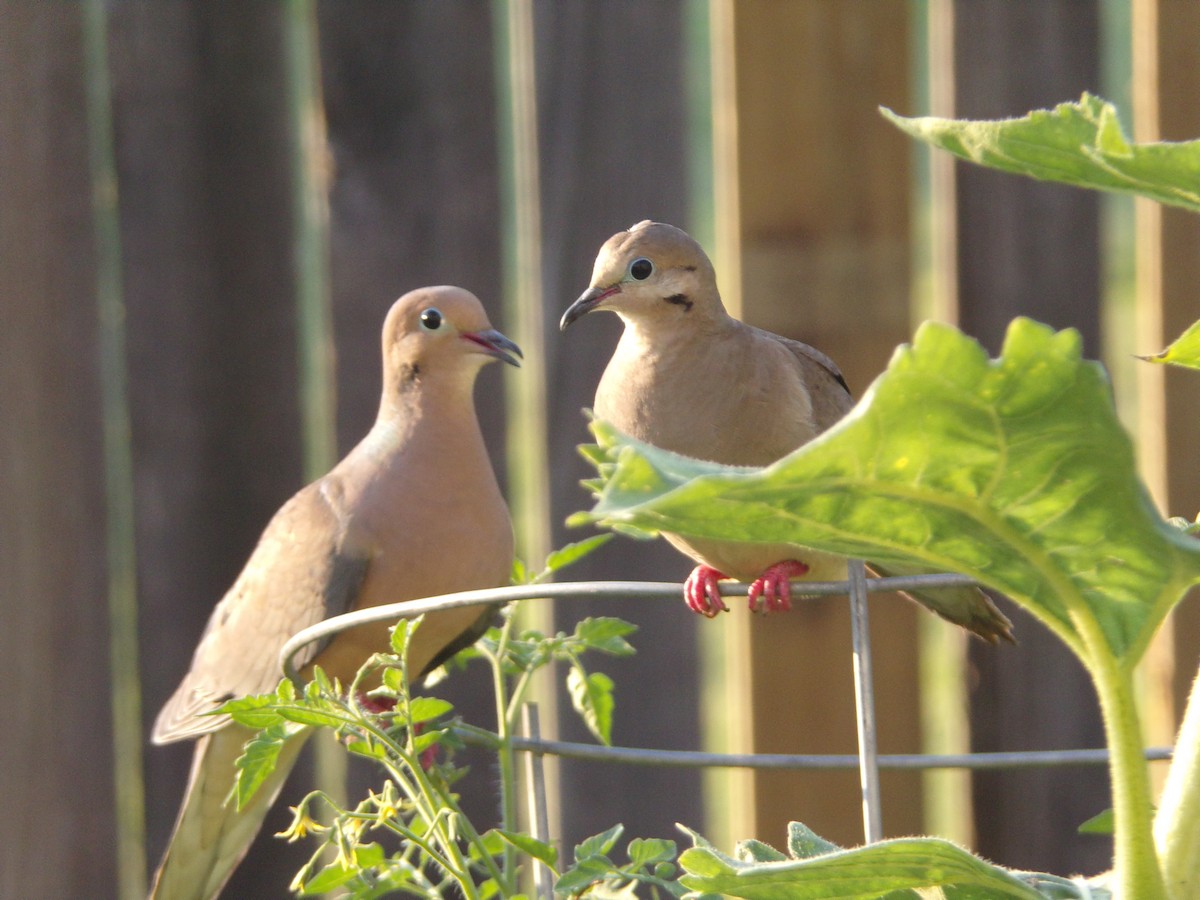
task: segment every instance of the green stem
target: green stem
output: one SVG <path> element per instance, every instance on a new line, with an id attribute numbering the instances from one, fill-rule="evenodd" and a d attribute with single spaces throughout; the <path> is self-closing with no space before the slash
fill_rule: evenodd
<path id="1" fill-rule="evenodd" d="M 503 829 L 517 829 L 516 788 L 516 771 L 515 756 L 511 741 L 513 721 L 509 714 L 508 689 L 503 670 L 503 662 L 516 616 L 510 614 L 505 620 L 495 654 L 490 660 L 492 667 L 499 745 L 497 749 L 501 794 L 501 821 Z M 506 840 L 503 849 L 502 865 L 505 881 L 512 878 L 516 862 L 515 851 Z"/>
<path id="2" fill-rule="evenodd" d="M 1183 900 L 1195 894 L 1196 886 L 1200 884 L 1200 672 L 1191 692 L 1176 742 L 1174 759 L 1171 763 L 1154 824 L 1154 838 L 1161 860 L 1170 900 Z"/>
<path id="3" fill-rule="evenodd" d="M 1093 627 L 1080 630 L 1092 651 L 1087 663 L 1098 694 L 1110 756 L 1110 774 L 1114 816 L 1114 866 L 1112 887 L 1115 896 L 1143 900 L 1158 900 L 1167 896 L 1152 833 L 1152 796 L 1131 671 L 1119 664 L 1108 649 L 1090 638 Z M 1089 624 L 1099 630 L 1093 619 Z"/>

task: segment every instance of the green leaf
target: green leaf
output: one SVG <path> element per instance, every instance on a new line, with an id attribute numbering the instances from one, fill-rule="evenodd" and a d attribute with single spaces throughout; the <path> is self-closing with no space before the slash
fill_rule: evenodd
<path id="1" fill-rule="evenodd" d="M 612 534 L 598 534 L 577 542 L 570 543 L 550 553 L 546 559 L 544 568 L 547 573 L 554 573 L 580 560 L 608 542 L 612 538 Z"/>
<path id="2" fill-rule="evenodd" d="M 584 644 L 587 648 L 617 656 L 627 656 L 635 653 L 634 648 L 624 638 L 638 630 L 636 625 L 615 617 L 589 617 L 577 623 L 574 636 Z"/>
<path id="3" fill-rule="evenodd" d="M 557 879 L 554 886 L 555 892 L 576 895 L 580 893 L 598 881 L 603 879 L 615 870 L 613 864 L 603 856 L 597 855 L 591 855 L 582 859 Z"/>
<path id="4" fill-rule="evenodd" d="M 613 683 L 610 677 L 601 672 L 587 673 L 577 666 L 569 670 L 567 678 L 567 686 L 573 706 L 589 729 L 601 743 L 607 746 L 611 744 L 612 715 L 614 706 L 613 693 Z"/>
<path id="5" fill-rule="evenodd" d="M 407 647 L 413 632 L 419 624 L 423 617 L 419 616 L 414 619 L 404 619 L 399 621 L 391 630 L 390 644 L 392 652 L 402 658 L 406 655 Z"/>
<path id="6" fill-rule="evenodd" d="M 637 867 L 652 867 L 658 863 L 673 860 L 676 854 L 676 845 L 674 841 L 662 839 L 651 839 L 635 838 L 628 844 L 627 853 L 630 862 Z"/>
<path id="7" fill-rule="evenodd" d="M 1169 346 L 1159 353 L 1149 356 L 1138 357 L 1150 362 L 1169 364 L 1194 369 L 1200 369 L 1200 321 L 1197 321 Z"/>
<path id="8" fill-rule="evenodd" d="M 454 709 L 453 705 L 444 699 L 431 697 L 419 697 L 411 699 L 408 708 L 411 723 L 417 724 L 431 721 L 447 714 Z M 402 705 L 398 705 L 397 712 L 402 710 Z"/>
<path id="9" fill-rule="evenodd" d="M 791 857 L 797 859 L 802 859 L 836 851 L 841 848 L 819 836 L 809 828 L 800 822 L 790 822 L 788 830 L 788 852 Z"/>
<path id="10" fill-rule="evenodd" d="M 640 443 L 599 421 L 592 428 L 614 467 L 589 517 L 607 526 L 625 525 L 704 538 L 796 544 L 882 563 L 919 564 L 933 570 L 961 572 L 1016 599 L 1055 631 L 1085 662 L 1107 652 L 1131 666 L 1186 587 L 1200 579 L 1200 544 L 1168 525 L 1155 510 L 1136 474 L 1132 444 L 1117 420 L 1106 375 L 1099 364 L 1081 359 L 1079 335 L 1018 318 L 1010 326 L 1001 358 L 990 361 L 977 343 L 946 324 L 925 323 L 909 347 L 901 347 L 854 411 L 823 435 L 766 469 L 741 469 L 688 459 Z"/>
<path id="11" fill-rule="evenodd" d="M 686 873 L 679 880 L 686 888 L 753 900 L 835 900 L 874 900 L 893 892 L 938 887 L 979 888 L 974 897 L 1044 900 L 1039 892 L 1003 869 L 990 865 L 947 841 L 929 838 L 906 838 L 885 841 L 852 850 L 841 850 L 803 860 L 767 862 L 742 862 L 708 848 L 697 847 L 684 851 L 679 861 Z"/>
<path id="12" fill-rule="evenodd" d="M 496 829 L 495 833 L 518 850 L 526 855 L 543 863 L 553 870 L 557 863 L 557 849 L 550 845 L 525 834 L 502 829 Z"/>
<path id="13" fill-rule="evenodd" d="M 259 732 L 246 743 L 243 753 L 235 762 L 236 774 L 234 793 L 238 810 L 242 809 L 250 801 L 261 785 L 274 771 L 283 746 L 303 729 L 288 722 L 279 722 Z"/>
<path id="14" fill-rule="evenodd" d="M 251 696 L 228 701 L 215 710 L 212 714 L 226 714 L 238 723 L 257 730 L 281 724 L 283 720 L 277 708 L 277 696 L 273 693 Z"/>
<path id="15" fill-rule="evenodd" d="M 624 825 L 616 824 L 605 831 L 587 838 L 574 848 L 574 859 L 578 862 L 594 856 L 604 856 L 611 852 L 624 830 Z"/>
<path id="16" fill-rule="evenodd" d="M 1113 810 L 1110 808 L 1090 818 L 1081 824 L 1077 830 L 1079 834 L 1113 835 L 1114 819 Z"/>
<path id="17" fill-rule="evenodd" d="M 766 843 L 755 839 L 748 839 L 738 843 L 735 850 L 735 858 L 743 862 L 775 862 L 787 860 L 788 856 Z"/>
<path id="18" fill-rule="evenodd" d="M 1038 110 L 1016 120 L 974 121 L 933 118 L 905 118 L 881 108 L 883 115 L 908 134 L 974 163 L 1017 174 L 1089 188 L 1135 194 L 1200 213 L 1200 141 L 1131 144 L 1125 136 L 1114 105 L 1085 92 L 1078 103 L 1063 103 L 1050 110 Z"/>

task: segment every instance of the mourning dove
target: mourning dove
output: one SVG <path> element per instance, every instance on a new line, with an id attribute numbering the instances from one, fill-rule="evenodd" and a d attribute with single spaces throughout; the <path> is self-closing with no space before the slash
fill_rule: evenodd
<path id="1" fill-rule="evenodd" d="M 296 758 L 305 734 L 288 742 L 274 773 L 242 811 L 225 804 L 235 777 L 234 763 L 252 732 L 222 716 L 205 716 L 230 698 L 273 690 L 280 678 L 279 650 L 292 634 L 332 615 L 381 604 L 507 584 L 513 557 L 513 535 L 509 516 L 488 457 L 474 408 L 473 385 L 481 366 L 496 358 L 517 367 L 520 348 L 490 326 L 480 300 L 462 288 L 445 286 L 416 289 L 397 300 L 386 317 L 382 333 L 383 393 L 376 422 L 364 439 L 325 476 L 301 490 L 272 518 L 240 575 L 213 612 L 182 682 L 158 715 L 151 738 L 156 745 L 198 737 L 189 782 L 172 838 L 157 872 L 152 898 L 208 898 L 218 894 L 250 844 Z M 481 635 L 493 609 L 479 606 L 428 614 L 409 644 L 407 663 L 415 679 Z M 314 664 L 347 685 L 370 655 L 388 648 L 387 624 L 383 623 L 342 632 L 325 645 L 312 646 L 298 662 L 309 671 Z"/>
<path id="2" fill-rule="evenodd" d="M 597 387 L 594 414 L 635 438 L 683 455 L 729 465 L 764 466 L 777 461 L 837 422 L 853 406 L 849 390 L 835 363 L 817 349 L 741 323 L 728 314 L 719 295 L 712 263 L 698 243 L 682 230 L 666 224 L 644 221 L 612 236 L 599 250 L 589 288 L 563 313 L 561 329 L 595 309 L 616 312 L 624 322 L 624 331 Z M 795 545 L 722 541 L 664 534 L 667 540 L 698 563 L 683 587 L 689 607 L 710 617 L 726 609 L 717 588 L 720 579 L 732 578 L 752 582 L 748 596 L 751 609 L 765 611 L 790 608 L 790 578 L 840 580 L 846 577 L 845 559 Z M 1010 636 L 1010 623 L 978 589 L 962 588 L 915 594 L 914 598 L 942 616 L 990 641 Z"/>

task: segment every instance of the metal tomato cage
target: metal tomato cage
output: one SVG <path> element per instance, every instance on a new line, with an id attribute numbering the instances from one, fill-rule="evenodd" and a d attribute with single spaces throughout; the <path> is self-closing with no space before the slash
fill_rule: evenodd
<path id="1" fill-rule="evenodd" d="M 542 759 L 545 754 L 616 763 L 675 766 L 794 769 L 830 769 L 859 768 L 865 841 L 869 844 L 883 839 L 879 776 L 881 768 L 902 769 L 960 768 L 993 769 L 1107 763 L 1107 749 L 1003 752 L 948 755 L 912 754 L 878 755 L 867 601 L 868 593 L 972 585 L 974 580 L 953 573 L 868 579 L 863 561 L 853 560 L 848 565 L 848 580 L 832 582 L 793 582 L 794 598 L 847 594 L 851 605 L 852 647 L 859 751 L 856 755 L 726 754 L 691 751 L 640 749 L 541 739 L 536 704 L 526 704 L 522 735 L 511 739 L 513 749 L 526 753 L 526 786 L 532 837 L 549 841 Z M 293 658 L 306 645 L 360 624 L 411 618 L 427 613 L 486 603 L 501 604 L 519 600 L 552 599 L 680 599 L 681 586 L 677 583 L 607 581 L 527 585 L 463 592 L 381 606 L 333 617 L 295 634 L 281 650 L 281 664 L 287 677 L 297 679 Z M 746 596 L 748 584 L 729 582 L 720 584 L 721 596 Z M 545 870 L 538 865 L 535 875 L 539 896 L 551 897 Z M 1147 760 L 1170 759 L 1171 748 L 1148 749 Z"/>

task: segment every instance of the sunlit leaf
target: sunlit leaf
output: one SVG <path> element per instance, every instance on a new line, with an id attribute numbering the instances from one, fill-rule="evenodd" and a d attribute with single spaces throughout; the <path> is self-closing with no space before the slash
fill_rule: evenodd
<path id="1" fill-rule="evenodd" d="M 883 108 L 883 115 L 910 135 L 974 163 L 1017 174 L 1089 188 L 1135 194 L 1200 212 L 1200 141 L 1133 144 L 1125 137 L 1115 106 L 1086 92 L 1078 103 L 1063 103 L 1050 110 L 1037 110 L 1021 118 L 995 121 L 952 120 L 931 117 L 905 118 Z"/>
<path id="2" fill-rule="evenodd" d="M 574 860 L 581 861 L 590 857 L 607 855 L 612 849 L 623 832 L 625 827 L 621 824 L 617 824 L 603 832 L 586 838 L 574 848 Z"/>
<path id="3" fill-rule="evenodd" d="M 605 544 L 612 538 L 612 534 L 599 534 L 580 541 L 568 544 L 550 553 L 546 558 L 545 569 L 550 572 L 556 572 L 577 562 Z"/>
<path id="4" fill-rule="evenodd" d="M 1079 333 L 1051 329 L 1023 318 L 1011 324 L 1000 359 L 990 361 L 977 343 L 949 326 L 926 323 L 909 346 L 902 347 L 856 408 L 832 430 L 766 469 L 739 469 L 680 457 L 636 441 L 597 421 L 593 431 L 614 467 L 588 518 L 609 526 L 626 525 L 705 538 L 797 544 L 883 563 L 920 564 L 930 569 L 965 573 L 1017 600 L 1047 624 L 1084 659 L 1106 652 L 1133 664 L 1155 629 L 1188 585 L 1200 579 L 1200 544 L 1167 524 L 1155 510 L 1137 476 L 1131 441 L 1117 420 L 1107 379 L 1099 364 L 1081 359 Z"/>
<path id="5" fill-rule="evenodd" d="M 1045 900 L 1041 893 L 1008 872 L 983 861 L 947 841 L 930 838 L 906 838 L 880 842 L 852 850 L 841 850 L 803 860 L 758 862 L 737 860 L 708 848 L 697 847 L 684 851 L 679 860 L 685 874 L 678 880 L 688 888 L 752 900 L 875 900 L 892 892 L 954 886 L 980 890 L 973 896 L 1027 900 Z"/>
<path id="6" fill-rule="evenodd" d="M 264 781 L 274 772 L 280 754 L 285 744 L 304 729 L 298 726 L 287 722 L 279 722 L 260 731 L 248 741 L 241 756 L 235 761 L 236 773 L 234 792 L 237 808 L 243 808 L 252 798 Z"/>
<path id="7" fill-rule="evenodd" d="M 498 829 L 494 832 L 521 852 L 545 864 L 553 870 L 557 863 L 557 850 L 551 845 L 536 839 L 526 834 L 502 829 Z"/>
<path id="8" fill-rule="evenodd" d="M 578 667 L 573 667 L 568 671 L 567 685 L 572 704 L 592 733 L 605 745 L 611 745 L 611 732 L 614 703 L 613 696 L 613 683 L 610 677 L 601 672 L 586 673 Z"/>
<path id="9" fill-rule="evenodd" d="M 1149 356 L 1142 356 L 1141 359 L 1151 362 L 1169 364 L 1194 369 L 1200 369 L 1200 321 L 1197 321 L 1169 346 L 1159 353 Z"/>
<path id="10" fill-rule="evenodd" d="M 636 650 L 624 639 L 637 631 L 637 626 L 631 623 L 615 617 L 589 617 L 577 623 L 574 635 L 589 648 L 613 655 L 624 656 L 633 654 Z"/>

